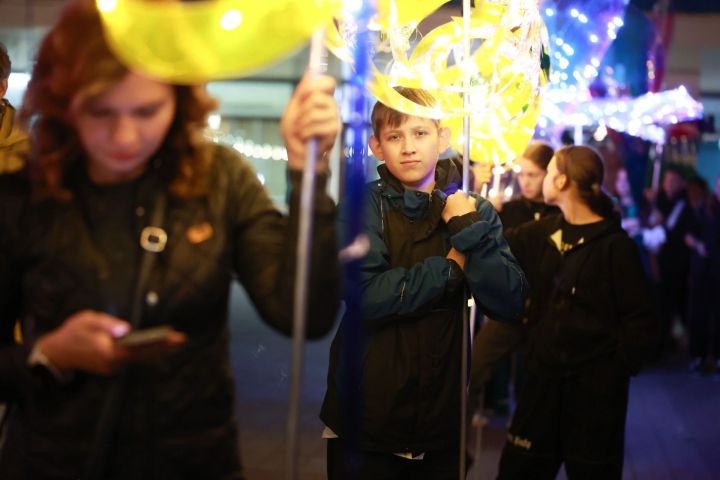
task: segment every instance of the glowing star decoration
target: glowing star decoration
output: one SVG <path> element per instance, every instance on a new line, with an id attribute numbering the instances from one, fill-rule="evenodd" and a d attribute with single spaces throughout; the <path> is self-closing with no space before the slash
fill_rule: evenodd
<path id="1" fill-rule="evenodd" d="M 549 38 L 552 49 L 553 70 L 550 88 L 575 91 L 581 94 L 585 92 L 588 86 L 598 74 L 598 68 L 607 48 L 617 36 L 617 32 L 624 24 L 623 19 L 628 0 L 548 0 L 543 3 L 541 11 L 549 33 Z"/>
<path id="2" fill-rule="evenodd" d="M 342 0 L 266 0 L 259 2 L 247 0 L 158 1 L 139 0 L 97 0 L 108 42 L 113 50 L 128 67 L 154 77 L 177 83 L 199 83 L 214 79 L 236 77 L 249 74 L 266 67 L 305 45 L 314 31 L 325 24 L 340 10 Z"/>
<path id="3" fill-rule="evenodd" d="M 533 133 L 538 114 L 540 94 L 549 74 L 549 58 L 547 52 L 547 35 L 535 0 L 486 0 L 472 12 L 470 35 L 475 48 L 468 59 L 462 59 L 463 22 L 459 17 L 439 26 L 420 38 L 415 29 L 421 19 L 411 11 L 417 3 L 384 1 L 385 8 L 381 10 L 392 14 L 371 24 L 378 32 L 372 56 L 373 77 L 368 84 L 369 91 L 380 101 L 405 114 L 441 119 L 453 130 L 453 147 L 461 151 L 464 140 L 460 135 L 463 115 L 468 114 L 472 117 L 471 159 L 478 161 L 491 161 L 497 165 L 505 163 L 522 152 Z M 353 44 L 353 34 L 359 27 L 350 22 L 336 20 L 337 29 L 329 48 L 342 58 L 347 56 L 343 51 Z M 419 105 L 407 99 L 393 89 L 397 86 L 426 89 L 438 102 L 431 106 Z M 470 110 L 463 108 L 463 82 L 466 75 L 470 76 Z M 444 1 L 423 5 L 429 12 Z M 398 23 L 402 17 L 408 23 Z"/>

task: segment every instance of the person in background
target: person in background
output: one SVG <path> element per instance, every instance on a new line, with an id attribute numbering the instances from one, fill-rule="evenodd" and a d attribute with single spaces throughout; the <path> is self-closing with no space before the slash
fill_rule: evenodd
<path id="1" fill-rule="evenodd" d="M 333 145 L 339 126 L 338 108 L 333 98 L 334 80 L 328 77 L 302 79 L 288 103 L 280 125 L 287 149 L 292 194 L 287 218 L 277 210 L 249 164 L 233 150 L 207 141 L 203 134 L 208 114 L 218 106 L 201 85 L 175 85 L 125 68 L 109 50 L 94 0 L 71 1 L 41 43 L 20 116 L 31 123 L 32 155 L 26 171 L 0 177 L 0 400 L 12 402 L 6 441 L 0 456 L 2 479 L 201 479 L 244 479 L 239 453 L 229 353 L 228 303 L 232 279 L 239 280 L 266 323 L 287 335 L 292 331 L 292 308 L 288 308 L 293 290 L 300 180 L 309 139 L 317 139 L 319 152 L 309 288 L 308 337 L 319 337 L 332 329 L 339 301 L 339 273 L 335 237 L 335 205 L 325 191 L 328 166 L 322 157 Z M 7 334 L 17 318 L 22 320 L 25 344 L 16 345 Z"/>
<path id="2" fill-rule="evenodd" d="M 708 206 L 709 206 L 708 212 L 710 221 L 709 238 L 706 248 L 710 264 L 710 277 L 712 292 L 720 292 L 720 175 L 716 178 L 714 191 Z M 715 374 L 720 376 L 720 295 L 713 295 L 711 303 L 710 316 L 711 353 L 714 357 L 715 365 Z"/>
<path id="3" fill-rule="evenodd" d="M 524 224 L 506 233 L 511 249 L 527 274 L 531 289 L 526 311 L 530 329 L 527 357 L 527 379 L 521 390 L 500 462 L 498 480 L 554 479 L 563 463 L 569 479 L 619 480 L 622 475 L 625 424 L 630 376 L 637 373 L 649 354 L 655 341 L 656 324 L 649 285 L 635 244 L 621 227 L 612 201 L 602 190 L 604 167 L 600 155 L 590 147 L 570 146 L 559 149 L 549 164 L 543 184 L 543 197 L 547 203 L 559 207 L 562 213 Z"/>
<path id="4" fill-rule="evenodd" d="M 621 226 L 635 242 L 638 246 L 643 264 L 650 279 L 656 282 L 659 277 L 655 263 L 650 261 L 644 239 L 649 226 L 649 207 L 642 197 L 638 203 L 633 197 L 627 171 L 623 166 L 617 170 L 613 185 L 614 189 L 616 210 L 619 214 L 621 218 Z"/>
<path id="5" fill-rule="evenodd" d="M 641 233 L 640 210 L 632 195 L 631 188 L 626 168 L 619 168 L 616 173 L 615 181 L 613 185 L 615 190 L 617 209 L 621 216 L 621 224 L 623 229 L 627 231 L 629 236 L 634 238 Z"/>
<path id="6" fill-rule="evenodd" d="M 687 327 L 687 316 L 690 251 L 685 242 L 685 235 L 694 230 L 696 221 L 693 212 L 688 203 L 686 179 L 682 171 L 678 167 L 668 166 L 663 176 L 661 188 L 656 197 L 654 207 L 664 232 L 664 241 L 660 246 L 657 255 L 657 260 L 659 277 L 658 294 L 660 301 L 660 312 L 663 331 L 659 347 L 659 354 L 671 353 L 683 347 L 684 337 Z"/>
<path id="7" fill-rule="evenodd" d="M 688 182 L 688 203 L 696 221 L 694 230 L 685 234 L 685 243 L 690 250 L 688 310 L 688 330 L 689 336 L 688 351 L 690 359 L 689 370 L 696 373 L 709 371 L 713 366 L 710 361 L 720 359 L 720 331 L 717 322 L 717 307 L 718 285 L 717 281 L 719 264 L 718 259 L 718 219 L 717 198 L 710 193 L 706 182 L 702 177 L 694 176 Z"/>
<path id="8" fill-rule="evenodd" d="M 26 162 L 29 151 L 29 142 L 27 134 L 18 126 L 16 119 L 16 110 L 5 97 L 9 84 L 9 78 L 11 71 L 11 62 L 5 45 L 0 42 L 0 174 L 14 172 L 20 170 Z"/>
<path id="9" fill-rule="evenodd" d="M 509 324 L 488 318 L 482 325 L 473 345 L 468 410 L 472 416 L 483 404 L 481 396 L 486 397 L 488 401 L 483 405 L 497 413 L 507 413 L 509 409 L 509 391 L 510 379 L 514 376 L 513 387 L 516 395 L 524 377 L 524 358 L 525 348 L 519 348 L 527 340 L 527 318 L 523 316 L 520 324 Z M 544 203 L 542 193 L 542 185 L 547 166 L 553 155 L 554 149 L 543 141 L 532 141 L 517 162 L 520 167 L 517 177 L 521 197 L 501 204 L 499 214 L 505 233 L 527 222 L 536 221 L 546 216 L 559 213 L 559 208 Z"/>
<path id="10" fill-rule="evenodd" d="M 323 437 L 327 439 L 327 467 L 329 480 L 357 479 L 457 480 L 459 472 L 461 409 L 461 359 L 466 286 L 485 313 L 504 321 L 515 320 L 521 312 L 526 286 L 525 277 L 505 243 L 499 218 L 489 202 L 460 191 L 461 177 L 452 160 L 438 160 L 448 144 L 450 131 L 435 120 L 403 114 L 379 102 L 373 107 L 370 147 L 382 164 L 377 168 L 381 179 L 368 183 L 365 230 L 370 246 L 361 263 L 362 320 L 359 338 L 353 338 L 363 359 L 361 384 L 349 384 L 344 337 L 348 328 L 344 318 L 331 346 L 327 389 L 320 416 L 326 426 Z M 417 104 L 435 106 L 435 99 L 423 90 L 398 88 L 399 93 Z M 357 445 L 353 440 L 355 429 L 348 407 L 358 397 L 362 406 Z M 340 224 L 349 221 L 340 207 Z"/>

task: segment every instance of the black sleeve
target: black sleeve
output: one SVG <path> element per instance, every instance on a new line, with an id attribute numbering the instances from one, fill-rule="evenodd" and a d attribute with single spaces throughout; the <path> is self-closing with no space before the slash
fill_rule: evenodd
<path id="1" fill-rule="evenodd" d="M 16 175 L 0 175 L 0 402 L 6 402 L 18 397 L 31 379 L 29 369 L 26 365 L 28 351 L 26 347 L 16 344 L 14 336 L 15 325 L 20 315 L 21 299 L 21 284 L 19 263 L 18 240 L 21 236 L 19 222 L 27 198 L 25 186 Z"/>
<path id="2" fill-rule="evenodd" d="M 230 216 L 234 269 L 264 321 L 289 336 L 292 332 L 294 280 L 299 220 L 300 172 L 291 172 L 290 215 L 285 217 L 276 209 L 266 191 L 249 165 L 237 158 L 231 172 Z M 315 338 L 326 334 L 333 326 L 339 304 L 340 279 L 335 230 L 335 204 L 325 191 L 326 176 L 319 175 L 316 180 L 315 203 L 312 231 L 311 257 L 308 300 L 307 337 Z"/>
<path id="3" fill-rule="evenodd" d="M 636 374 L 651 354 L 655 347 L 660 334 L 660 324 L 657 318 L 652 297 L 649 283 L 641 262 L 640 255 L 634 242 L 625 235 L 618 235 L 611 244 L 609 259 L 612 278 L 612 285 L 620 329 L 618 349 L 618 353 L 621 359 L 627 366 L 631 374 Z"/>

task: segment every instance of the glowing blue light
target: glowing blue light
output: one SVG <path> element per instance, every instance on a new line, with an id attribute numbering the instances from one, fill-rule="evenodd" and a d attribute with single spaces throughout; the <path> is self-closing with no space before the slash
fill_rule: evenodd
<path id="1" fill-rule="evenodd" d="M 546 8 L 545 11 L 546 16 L 551 17 L 555 14 L 554 10 L 550 8 Z"/>
<path id="2" fill-rule="evenodd" d="M 568 44 L 564 44 L 562 47 L 564 52 L 569 56 L 572 56 L 574 53 L 574 49 Z"/>
<path id="3" fill-rule="evenodd" d="M 564 42 L 563 39 L 558 37 L 555 41 L 556 45 L 561 46 L 565 43 Z"/>
<path id="4" fill-rule="evenodd" d="M 616 39 L 617 35 L 615 31 L 609 30 L 608 31 L 608 37 L 613 40 Z"/>
<path id="5" fill-rule="evenodd" d="M 579 13 L 579 12 L 576 8 L 572 8 L 570 12 L 570 15 L 574 18 L 578 17 Z"/>
<path id="6" fill-rule="evenodd" d="M 599 39 L 599 37 L 595 34 L 590 34 L 589 37 L 590 42 L 593 43 L 598 43 Z"/>
<path id="7" fill-rule="evenodd" d="M 618 27 L 622 27 L 624 24 L 623 20 L 619 17 L 614 17 L 613 19 L 613 23 Z"/>
<path id="8" fill-rule="evenodd" d="M 587 23 L 588 21 L 588 17 L 586 15 L 582 14 L 581 13 L 578 17 L 578 20 L 582 23 Z"/>

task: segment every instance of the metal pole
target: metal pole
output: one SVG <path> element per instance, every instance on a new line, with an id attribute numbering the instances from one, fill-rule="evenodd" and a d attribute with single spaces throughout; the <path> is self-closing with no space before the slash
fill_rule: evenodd
<path id="1" fill-rule="evenodd" d="M 468 65 L 471 57 L 470 23 L 471 9 L 470 0 L 463 0 L 462 8 L 463 20 L 463 63 L 465 63 L 463 85 L 463 105 L 465 112 L 463 120 L 463 132 L 464 136 L 462 186 L 464 192 L 469 193 L 470 135 L 470 78 Z M 468 315 L 467 298 L 471 298 L 471 294 L 467 293 L 464 297 L 462 306 L 463 316 L 462 346 L 461 350 L 460 413 L 460 438 L 459 453 L 460 457 L 459 480 L 464 480 L 466 475 L 467 402 L 468 347 L 468 341 L 470 329 L 468 324 L 473 320 Z"/>
<path id="2" fill-rule="evenodd" d="M 659 143 L 655 145 L 655 149 L 653 161 L 653 168 L 651 186 L 652 190 L 656 192 L 658 191 L 660 183 L 660 177 L 662 165 L 662 161 L 664 145 Z"/>
<path id="3" fill-rule="evenodd" d="M 574 144 L 577 145 L 583 145 L 583 125 L 579 124 L 575 124 L 577 125 L 574 125 Z"/>
<path id="4" fill-rule="evenodd" d="M 319 152 L 317 139 L 311 139 L 307 145 L 307 156 L 303 173 L 301 189 L 299 228 L 297 250 L 297 261 L 294 285 L 292 356 L 287 428 L 288 445 L 286 455 L 286 480 L 297 480 L 299 475 L 298 454 L 299 414 L 300 410 L 305 338 L 307 318 L 307 289 L 309 276 L 310 250 L 312 234 L 312 219 L 314 199 L 316 162 Z M 326 54 L 324 46 L 324 30 L 319 30 L 313 34 L 310 47 L 309 65 L 308 69 L 311 75 L 318 75 L 324 72 Z"/>
<path id="5" fill-rule="evenodd" d="M 370 42 L 374 35 L 367 26 L 375 12 L 373 0 L 364 0 L 355 4 L 354 16 L 358 27 L 353 55 L 354 63 L 354 74 L 348 80 L 348 94 L 350 109 L 350 116 L 346 133 L 346 145 L 350 147 L 350 154 L 346 157 L 345 200 L 348 221 L 342 247 L 352 244 L 362 244 L 367 241 L 364 234 L 365 226 L 364 216 L 366 164 L 368 122 L 367 113 L 368 94 L 365 86 L 370 70 Z M 358 449 L 359 444 L 362 416 L 362 402 L 355 390 L 361 381 L 362 357 L 367 335 L 362 325 L 361 270 L 362 255 L 351 255 L 344 265 L 344 297 L 347 311 L 342 320 L 341 360 L 347 368 L 342 394 L 348 400 L 342 404 L 341 414 L 344 418 L 345 428 L 343 440 L 350 450 Z M 359 478 L 358 466 L 351 462 L 347 462 L 348 468 L 346 480 L 355 480 Z"/>

